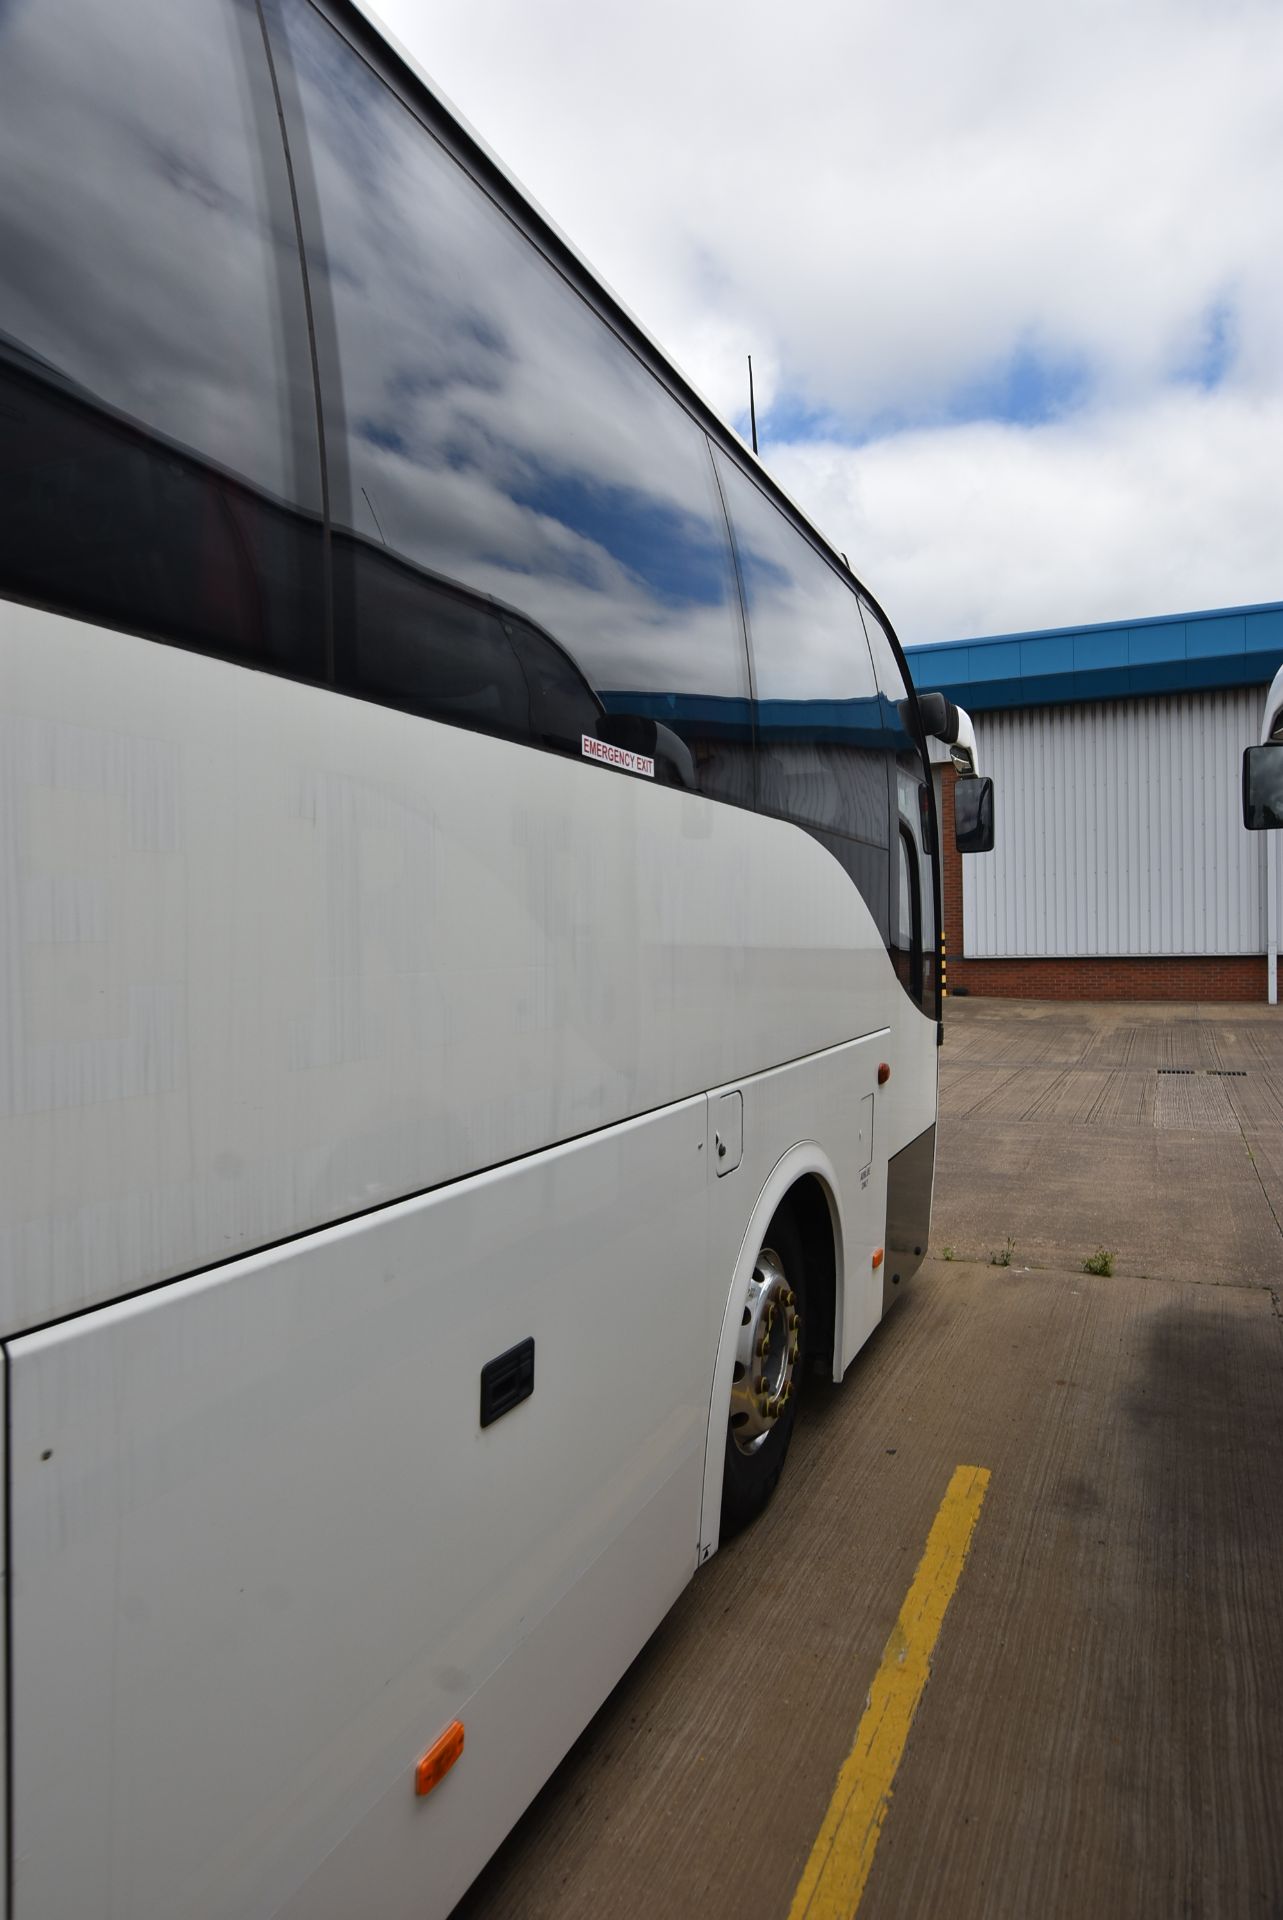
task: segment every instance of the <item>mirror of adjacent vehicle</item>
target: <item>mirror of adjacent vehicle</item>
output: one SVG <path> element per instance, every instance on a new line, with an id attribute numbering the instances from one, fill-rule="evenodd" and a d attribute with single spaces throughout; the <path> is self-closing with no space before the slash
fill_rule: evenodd
<path id="1" fill-rule="evenodd" d="M 1242 782 L 1243 824 L 1249 830 L 1256 831 L 1283 827 L 1283 741 L 1272 741 L 1264 744 L 1247 747 L 1243 757 Z"/>
<path id="2" fill-rule="evenodd" d="M 994 803 L 992 779 L 985 775 L 957 779 L 954 791 L 955 843 L 959 853 L 976 853 L 992 851 L 994 844 Z"/>

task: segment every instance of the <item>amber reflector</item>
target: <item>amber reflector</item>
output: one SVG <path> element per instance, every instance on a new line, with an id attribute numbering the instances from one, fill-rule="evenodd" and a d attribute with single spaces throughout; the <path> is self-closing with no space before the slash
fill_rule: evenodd
<path id="1" fill-rule="evenodd" d="M 889 1079 L 891 1074 L 891 1068 L 889 1063 L 884 1062 L 879 1064 L 877 1077 L 879 1085 L 885 1084 Z"/>
<path id="2" fill-rule="evenodd" d="M 464 1725 L 456 1719 L 418 1761 L 415 1776 L 415 1792 L 418 1797 L 426 1796 L 437 1786 L 461 1756 L 464 1745 Z"/>
<path id="3" fill-rule="evenodd" d="M 884 1257 L 884 1249 L 880 1247 L 874 1250 L 872 1257 L 872 1266 L 875 1270 L 882 1264 Z"/>

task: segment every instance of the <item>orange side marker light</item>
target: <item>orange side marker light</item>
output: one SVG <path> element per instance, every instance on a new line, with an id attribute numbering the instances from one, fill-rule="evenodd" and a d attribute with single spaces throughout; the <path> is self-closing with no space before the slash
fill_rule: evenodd
<path id="1" fill-rule="evenodd" d="M 891 1075 L 891 1067 L 889 1063 L 884 1062 L 879 1064 L 877 1075 L 878 1084 L 883 1085 L 887 1083 Z"/>
<path id="2" fill-rule="evenodd" d="M 881 1266 L 884 1258 L 884 1250 L 881 1246 L 874 1250 L 872 1257 L 872 1266 L 875 1270 Z"/>
<path id="3" fill-rule="evenodd" d="M 415 1772 L 415 1792 L 418 1797 L 426 1796 L 440 1783 L 462 1754 L 465 1734 L 463 1723 L 455 1719 L 418 1761 Z"/>

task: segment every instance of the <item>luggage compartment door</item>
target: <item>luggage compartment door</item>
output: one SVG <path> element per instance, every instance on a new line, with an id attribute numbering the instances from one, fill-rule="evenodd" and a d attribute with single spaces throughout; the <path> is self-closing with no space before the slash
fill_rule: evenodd
<path id="1" fill-rule="evenodd" d="M 707 1420 L 707 1103 L 704 1097 L 17 1339 L 10 1344 L 14 1906 L 21 1920 L 350 1920 L 422 1920 L 446 1914 L 692 1574 Z M 457 1717 L 467 1729 L 460 1762 L 428 1798 L 415 1795 L 416 1763 Z"/>

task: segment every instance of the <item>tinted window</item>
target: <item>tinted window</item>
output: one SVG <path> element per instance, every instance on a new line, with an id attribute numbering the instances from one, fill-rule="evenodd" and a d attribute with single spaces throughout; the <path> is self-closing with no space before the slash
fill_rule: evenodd
<path id="1" fill-rule="evenodd" d="M 915 1000 L 927 1011 L 934 1010 L 938 967 L 938 935 L 936 927 L 931 855 L 928 847 L 931 819 L 920 757 L 915 750 L 901 753 L 895 766 L 901 863 L 891 944 L 898 975 Z"/>
<path id="2" fill-rule="evenodd" d="M 864 595 L 860 593 L 858 601 L 863 625 L 865 629 L 878 690 L 893 704 L 906 697 L 906 684 L 891 639 L 879 617 Z"/>
<path id="3" fill-rule="evenodd" d="M 579 753 L 582 734 L 597 732 L 604 708 L 564 650 L 525 618 L 431 575 L 383 549 L 353 541 L 344 552 L 345 588 L 360 613 L 359 634 L 370 636 L 370 645 L 345 647 L 346 684 L 386 702 L 480 730 L 539 742 Z"/>
<path id="4" fill-rule="evenodd" d="M 123 0 L 106 7 L 75 0 L 0 8 L 0 429 L 0 588 L 139 630 L 305 673 L 322 670 L 324 625 L 319 600 L 319 489 L 315 420 L 298 257 L 265 50 L 254 9 L 235 0 Z"/>
<path id="5" fill-rule="evenodd" d="M 853 584 L 840 574 L 743 470 L 719 452 L 716 457 L 728 506 L 747 606 L 757 699 L 762 700 L 827 705 L 837 701 L 876 701 L 877 687 Z"/>
<path id="6" fill-rule="evenodd" d="M 906 752 L 918 757 L 918 750 L 903 708 L 908 698 L 908 688 L 889 634 L 873 608 L 861 593 L 858 602 L 863 626 L 866 633 L 877 684 L 880 725 L 884 743 L 898 752 Z"/>
<path id="7" fill-rule="evenodd" d="M 717 459 L 731 521 L 743 588 L 756 693 L 759 807 L 809 826 L 838 857 L 859 886 L 885 938 L 890 921 L 890 807 L 886 721 L 853 586 L 844 579 L 742 471 L 719 453 Z"/>
<path id="8" fill-rule="evenodd" d="M 479 619 L 522 616 L 527 649 L 548 651 L 535 668 L 596 711 L 659 720 L 688 743 L 704 790 L 744 802 L 752 799 L 747 663 L 726 529 L 703 431 L 406 106 L 311 8 L 299 0 L 285 8 L 304 132 L 292 143 L 307 158 L 314 296 L 321 314 L 333 510 L 340 675 L 367 691 L 405 691 L 407 644 L 427 655 L 463 644 L 436 623 L 441 593 L 473 596 Z M 386 554 L 399 557 L 399 596 L 422 581 L 423 605 L 418 621 L 402 598 L 394 637 L 379 582 Z M 510 660 L 481 647 L 476 683 L 495 672 L 495 711 L 512 712 Z M 428 662 L 419 676 L 423 711 L 476 725 L 485 719 L 435 696 L 437 669 Z"/>
<path id="9" fill-rule="evenodd" d="M 929 774 L 901 716 L 899 704 L 907 697 L 906 683 L 890 637 L 876 611 L 861 593 L 860 607 L 880 692 L 887 737 L 897 745 L 897 804 L 899 816 L 900 870 L 892 923 L 892 951 L 898 974 L 913 998 L 929 1011 L 934 1010 L 939 960 L 935 918 L 934 831 L 929 796 Z"/>
<path id="10" fill-rule="evenodd" d="M 915 1000 L 921 1001 L 923 987 L 922 911 L 919 865 L 916 845 L 907 828 L 901 823 L 898 834 L 898 882 L 892 956 L 900 982 Z"/>

